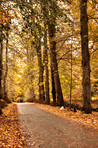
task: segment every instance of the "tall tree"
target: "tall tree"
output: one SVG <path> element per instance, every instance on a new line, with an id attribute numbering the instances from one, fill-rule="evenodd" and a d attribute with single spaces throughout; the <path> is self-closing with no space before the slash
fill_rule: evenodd
<path id="1" fill-rule="evenodd" d="M 3 89 L 4 93 L 3 91 L 3 96 L 4 100 L 7 100 L 7 81 L 8 67 L 8 36 L 9 38 L 8 30 L 9 28 L 7 26 L 6 39 L 6 56 L 5 67 L 4 80 L 3 86 L 4 84 Z"/>
<path id="2" fill-rule="evenodd" d="M 49 11 L 47 1 L 41 1 L 41 7 L 43 15 L 44 27 L 44 53 L 43 58 L 44 58 L 43 62 L 45 66 L 45 83 L 46 97 L 46 103 L 49 104 L 50 103 L 49 88 L 49 77 L 48 62 L 48 52 L 47 51 L 48 47 L 47 43 L 48 35 L 48 30 L 47 32 L 48 26 L 47 28 L 48 24 L 47 26 L 49 17 Z M 56 99 L 56 95 L 53 94 L 57 92 L 54 92 L 55 88 L 54 78 L 53 71 L 52 67 L 51 68 L 51 74 L 52 88 L 52 96 L 54 101 L 55 99 L 55 101 L 52 102 L 55 102 L 56 105 Z M 50 65 L 52 66 L 52 64 Z"/>
<path id="3" fill-rule="evenodd" d="M 51 77 L 52 89 L 52 95 L 53 101 L 53 105 L 56 105 L 56 92 L 55 85 L 54 76 L 54 72 L 52 64 L 52 60 L 51 63 Z"/>
<path id="4" fill-rule="evenodd" d="M 32 102 L 34 98 L 35 100 L 35 95 L 33 83 L 34 79 L 34 76 L 32 68 L 33 64 L 31 64 L 35 61 L 33 61 L 34 59 L 33 54 L 33 50 L 31 44 L 29 46 L 27 43 L 26 47 L 27 46 L 26 48 L 27 52 L 27 80 L 26 78 L 27 83 L 26 83 L 28 91 L 28 100 L 32 100 Z"/>
<path id="5" fill-rule="evenodd" d="M 57 56 L 56 53 L 57 55 L 56 50 L 56 43 L 55 39 L 56 31 L 56 13 L 55 8 L 54 10 L 56 4 L 54 0 L 53 2 L 51 2 L 50 21 L 48 21 L 48 28 L 49 34 L 50 46 L 50 50 L 52 65 L 54 73 L 53 72 L 54 76 L 55 86 L 56 91 L 57 105 L 61 106 L 62 105 L 64 104 L 62 90 L 60 80 L 58 68 Z"/>
<path id="6" fill-rule="evenodd" d="M 3 37 L 2 33 L 3 34 L 2 30 L 3 26 L 2 28 L 3 23 L 2 16 L 3 16 L 3 12 L 1 6 L 1 2 L 3 1 L 0 1 L 0 99 L 2 99 L 2 71 L 3 67 L 2 64 L 2 60 L 3 46 L 3 42 L 2 44 L 3 40 L 2 35 Z"/>
<path id="7" fill-rule="evenodd" d="M 47 104 L 50 104 L 50 100 L 49 89 L 49 76 L 48 63 L 48 52 L 47 39 L 47 27 L 45 21 L 44 23 L 44 29 L 45 27 L 44 36 L 44 48 L 43 61 L 45 72 L 45 99 Z"/>
<path id="8" fill-rule="evenodd" d="M 86 113 L 91 113 L 91 89 L 90 74 L 90 57 L 88 45 L 88 22 L 87 7 L 87 0 L 81 0 L 80 3 L 80 14 L 81 30 L 81 40 L 82 56 L 82 61 L 83 77 L 83 83 L 82 81 L 83 85 L 83 109 L 85 112 Z"/>
<path id="9" fill-rule="evenodd" d="M 44 85 L 43 76 L 44 69 L 42 61 L 41 47 L 41 39 L 40 37 L 39 42 L 36 48 L 37 55 L 38 59 L 39 73 L 39 99 L 40 101 L 44 101 L 45 99 Z"/>
<path id="10" fill-rule="evenodd" d="M 3 69 L 2 62 L 2 54 L 3 48 L 2 39 L 1 34 L 2 36 L 2 30 L 1 32 L 2 28 L 0 25 L 0 100 L 2 97 L 2 67 Z"/>

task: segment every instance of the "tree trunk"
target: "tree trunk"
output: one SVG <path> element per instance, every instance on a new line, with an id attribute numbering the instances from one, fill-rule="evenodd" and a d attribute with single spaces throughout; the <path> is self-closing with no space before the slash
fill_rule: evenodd
<path id="1" fill-rule="evenodd" d="M 27 69 L 28 67 L 27 76 L 28 76 L 27 83 L 28 88 L 27 89 L 29 90 L 28 93 L 29 91 L 28 95 L 29 93 L 28 99 L 33 99 L 31 100 L 35 99 L 35 94 L 33 82 L 34 78 L 33 70 L 32 72 L 30 64 L 31 63 L 35 62 L 33 60 L 33 55 L 32 50 L 31 52 L 32 48 L 32 45 L 29 46 L 28 45 L 26 49 L 27 51 Z M 31 46 L 31 50 L 30 50 L 30 46 Z M 31 55 L 31 53 L 32 53 L 32 54 Z M 31 57 L 32 57 L 32 58 L 31 59 Z"/>
<path id="2" fill-rule="evenodd" d="M 51 61 L 51 75 L 52 87 L 52 95 L 53 101 L 53 105 L 56 105 L 56 92 L 55 87 L 54 74 L 52 63 Z"/>
<path id="3" fill-rule="evenodd" d="M 64 105 L 63 96 L 61 86 L 59 75 L 58 68 L 58 66 L 56 54 L 56 41 L 54 41 L 55 33 L 56 32 L 55 27 L 55 22 L 51 23 L 48 23 L 49 36 L 50 44 L 51 59 L 53 67 L 54 75 L 55 85 L 56 91 L 57 105 L 60 106 Z"/>
<path id="4" fill-rule="evenodd" d="M 54 72 L 52 64 L 52 61 L 51 64 L 51 74 L 52 88 L 52 94 L 53 100 L 53 104 L 56 105 L 56 92 L 55 87 L 54 76 Z M 45 26 L 49 24 L 48 15 L 49 17 L 49 11 L 47 7 L 47 3 L 48 2 L 44 1 L 42 3 L 42 9 L 45 20 L 44 25 L 45 23 Z M 47 87 L 47 92 L 48 92 L 48 88 Z M 48 44 L 46 43 L 45 43 L 46 45 Z M 46 26 L 45 29 L 46 31 Z M 48 70 L 47 73 L 48 75 Z M 48 79 L 48 77 L 46 78 Z M 46 37 L 45 36 L 45 38 L 46 38 Z M 47 48 L 47 47 L 46 46 L 46 48 Z M 50 55 L 51 57 L 51 54 Z M 48 81 L 49 81 L 50 80 L 48 80 Z M 50 102 L 50 101 L 49 100 L 49 102 Z M 48 93 L 47 93 L 47 94 L 48 94 Z"/>
<path id="5" fill-rule="evenodd" d="M 0 24 L 0 99 L 2 99 L 2 52 L 3 48 L 2 41 L 2 24 Z M 1 13 L 0 20 L 1 21 L 2 21 L 1 18 L 2 20 L 2 15 Z M 1 1 L 0 3 L 0 11 L 1 9 Z"/>
<path id="6" fill-rule="evenodd" d="M 3 85 L 4 89 L 4 94 L 3 98 L 6 102 L 7 100 L 7 80 L 8 66 L 8 29 L 6 35 L 7 36 L 6 45 L 6 64 L 4 65 L 6 65 L 5 69 L 4 82 L 4 87 Z"/>
<path id="7" fill-rule="evenodd" d="M 2 53 L 3 47 L 1 39 L 1 36 L 0 38 L 0 99 L 2 99 L 2 67 L 3 69 L 2 62 Z M 0 35 L 1 35 L 1 34 L 0 33 Z"/>
<path id="8" fill-rule="evenodd" d="M 3 45 L 2 41 L 3 43 L 2 34 L 2 24 L 0 24 L 0 99 L 2 99 L 2 68 L 3 70 L 2 61 L 2 56 L 3 49 Z M 0 5 L 0 10 L 1 8 L 1 3 Z M 1 13 L 1 15 L 2 15 L 2 14 Z"/>
<path id="9" fill-rule="evenodd" d="M 72 42 L 71 44 L 71 66 L 70 79 L 70 109 L 71 111 L 71 106 L 72 94 Z"/>
<path id="10" fill-rule="evenodd" d="M 81 23 L 81 40 L 82 56 L 82 61 L 83 77 L 83 109 L 85 112 L 86 113 L 91 113 L 91 90 L 90 75 L 90 58 L 88 44 L 88 23 L 87 8 L 87 0 L 81 0 L 80 5 L 80 17 L 81 21 L 80 19 Z"/>
<path id="11" fill-rule="evenodd" d="M 36 48 L 38 59 L 39 73 L 39 101 L 43 102 L 45 100 L 45 96 L 44 87 L 43 74 L 44 70 L 42 60 L 41 47 L 41 39 L 39 39 L 39 44 Z"/>
<path id="12" fill-rule="evenodd" d="M 47 30 L 46 25 L 44 22 L 45 31 L 44 32 L 44 54 L 43 58 L 44 58 L 43 62 L 45 66 L 44 65 L 45 71 L 45 93 L 46 97 L 45 95 L 46 103 L 49 104 L 50 104 L 50 100 L 49 91 L 49 76 L 48 63 L 48 55 L 47 48 L 48 50 L 47 43 L 47 33 L 46 28 Z"/>

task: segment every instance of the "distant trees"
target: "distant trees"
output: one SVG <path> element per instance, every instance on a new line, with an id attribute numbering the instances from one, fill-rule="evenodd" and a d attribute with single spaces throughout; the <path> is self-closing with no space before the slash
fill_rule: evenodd
<path id="1" fill-rule="evenodd" d="M 56 13 L 52 11 L 54 11 L 54 6 L 56 10 L 56 8 L 55 4 L 58 5 L 55 3 L 38 1 L 39 5 L 39 9 L 40 7 L 42 8 L 43 16 L 42 16 L 43 18 L 40 18 L 40 10 L 37 11 L 39 12 L 38 16 L 34 16 L 32 12 L 31 14 L 34 19 L 31 19 L 34 21 L 31 21 L 31 34 L 34 38 L 34 46 L 36 50 L 38 59 L 39 75 L 39 100 L 45 101 L 49 104 L 50 103 L 49 94 L 49 77 L 47 64 L 48 64 L 47 43 L 47 36 L 45 30 L 46 32 L 47 26 L 48 28 L 49 39 L 50 45 L 50 52 L 52 64 L 51 63 L 52 67 L 53 73 L 52 72 L 54 79 L 55 83 L 55 87 L 57 100 L 57 104 L 59 105 L 63 105 L 63 96 L 60 81 L 58 69 L 58 64 L 56 54 L 56 44 L 55 39 L 56 27 L 55 23 L 56 17 Z M 43 61 L 42 58 L 42 53 L 41 49 L 42 45 L 41 46 L 42 42 L 41 39 L 44 38 L 44 49 Z M 45 90 L 46 90 L 44 93 L 44 83 L 43 74 L 44 70 L 46 70 L 46 74 L 45 79 L 46 77 Z M 28 20 L 30 17 L 29 15 L 27 20 L 27 18 L 24 19 L 27 21 L 27 24 L 29 27 L 28 22 L 29 24 Z M 41 23 L 45 24 L 44 28 L 44 32 L 42 29 L 42 25 Z M 31 2 L 30 0 L 28 3 L 29 5 L 29 3 L 33 6 L 34 6 Z M 43 31 L 44 35 L 44 36 L 41 35 Z M 33 12 L 35 12 L 32 9 L 30 10 Z M 46 96 L 46 100 L 45 97 L 45 95 Z M 26 4 L 25 7 L 26 9 Z M 28 9 L 28 4 L 27 7 Z M 46 11 L 47 8 L 47 13 Z M 49 17 L 48 19 L 46 18 Z M 47 15 L 48 13 L 48 17 Z M 44 64 L 43 62 L 44 60 Z M 46 95 L 45 94 L 46 91 Z M 22 9 L 21 10 L 22 12 Z M 25 13 L 24 14 L 25 16 Z M 55 17 L 52 17 L 53 16 Z"/>

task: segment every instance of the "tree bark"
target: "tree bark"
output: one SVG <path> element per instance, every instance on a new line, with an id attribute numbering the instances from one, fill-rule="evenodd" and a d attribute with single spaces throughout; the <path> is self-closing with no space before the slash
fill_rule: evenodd
<path id="1" fill-rule="evenodd" d="M 2 99 L 2 67 L 3 69 L 2 62 L 2 54 L 3 46 L 1 36 L 0 37 L 0 99 Z M 1 32 L 1 31 L 0 30 L 0 32 Z M 0 33 L 0 35 L 1 35 L 1 34 Z"/>
<path id="2" fill-rule="evenodd" d="M 46 94 L 45 99 L 47 104 L 50 104 L 50 100 L 49 91 L 49 76 L 48 63 L 48 55 L 47 48 L 48 50 L 47 41 L 47 29 L 46 31 L 47 27 L 46 29 L 46 23 L 44 23 L 44 29 L 45 27 L 44 36 L 44 54 L 43 59 L 45 60 L 43 60 L 45 72 L 45 96 Z"/>
<path id="3" fill-rule="evenodd" d="M 30 63 L 33 63 L 33 55 L 32 55 L 33 54 L 32 51 L 30 51 L 30 47 L 29 46 L 26 49 L 27 50 L 27 68 L 29 69 L 27 70 L 27 76 L 28 76 L 28 79 L 27 79 L 27 86 L 28 86 L 28 89 L 29 91 L 28 92 L 29 92 L 29 96 L 28 96 L 28 99 L 32 99 L 32 100 L 35 99 L 35 91 L 34 91 L 34 85 L 33 86 L 34 74 L 33 74 L 33 71 L 31 69 Z M 31 46 L 31 50 L 32 50 L 32 45 L 30 45 Z M 32 53 L 32 54 L 31 53 Z M 31 58 L 32 57 L 32 58 Z"/>
<path id="4" fill-rule="evenodd" d="M 70 79 L 70 109 L 71 111 L 71 106 L 72 94 L 72 42 L 71 44 L 71 66 Z"/>
<path id="5" fill-rule="evenodd" d="M 8 66 L 8 39 L 9 35 L 8 34 L 8 29 L 6 35 L 7 36 L 6 45 L 6 63 L 5 66 L 6 64 L 5 70 L 4 81 L 3 85 L 4 84 L 3 88 L 4 86 L 4 94 L 3 98 L 6 102 L 7 98 L 7 80 Z"/>
<path id="6" fill-rule="evenodd" d="M 56 105 L 56 91 L 55 87 L 54 74 L 52 63 L 51 61 L 51 76 L 52 88 L 52 95 L 53 101 L 53 105 Z"/>
<path id="7" fill-rule="evenodd" d="M 2 66 L 2 52 L 3 52 L 3 43 L 2 43 L 3 42 L 3 39 L 2 39 L 2 24 L 0 24 L 0 99 L 2 99 L 2 69 L 3 69 L 3 66 Z M 0 21 L 2 21 L 2 13 L 0 17 Z M 0 10 L 1 10 L 1 3 L 0 3 Z M 2 2 L 2 1 L 1 1 Z"/>
<path id="8" fill-rule="evenodd" d="M 41 47 L 41 39 L 39 39 L 39 42 L 37 47 L 36 48 L 38 59 L 39 73 L 39 101 L 43 102 L 45 99 L 44 85 L 43 76 L 44 69 L 42 61 Z"/>
<path id="9" fill-rule="evenodd" d="M 52 88 L 52 92 L 53 104 L 56 105 L 56 94 L 55 85 L 54 76 L 54 72 L 52 62 L 51 60 L 51 74 Z M 49 17 L 48 19 L 49 15 L 49 10 L 47 6 L 47 2 L 43 1 L 42 4 L 42 10 L 45 20 L 44 19 L 45 26 L 49 24 Z M 48 93 L 48 89 L 47 87 L 47 91 Z M 45 28 L 46 30 L 46 27 Z M 45 42 L 45 44 L 46 44 L 46 43 Z M 51 54 L 50 55 L 51 57 Z M 47 78 L 48 80 L 48 77 Z M 49 102 L 50 102 L 50 101 L 49 100 Z"/>
<path id="10" fill-rule="evenodd" d="M 54 75 L 55 84 L 56 92 L 57 105 L 60 106 L 64 105 L 63 96 L 61 86 L 59 75 L 58 68 L 57 58 L 56 53 L 56 41 L 54 40 L 55 36 L 56 29 L 55 28 L 55 22 L 51 23 L 52 22 L 48 23 L 49 36 L 50 44 L 51 59 L 53 67 Z"/>
<path id="11" fill-rule="evenodd" d="M 83 109 L 85 112 L 86 113 L 91 113 L 91 90 L 90 75 L 90 58 L 88 44 L 88 23 L 87 8 L 87 0 L 81 0 L 80 3 L 80 14 L 81 30 L 81 40 L 82 56 L 82 61 L 83 77 Z"/>

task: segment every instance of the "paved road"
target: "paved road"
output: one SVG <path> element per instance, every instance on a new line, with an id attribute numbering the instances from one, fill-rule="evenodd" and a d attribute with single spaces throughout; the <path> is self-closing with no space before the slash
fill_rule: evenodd
<path id="1" fill-rule="evenodd" d="M 28 148 L 97 148 L 98 146 L 98 135 L 94 133 L 96 133 L 97 132 L 90 129 L 87 129 L 81 125 L 75 122 L 59 117 L 41 109 L 37 107 L 32 104 L 22 103 L 17 103 L 19 116 L 20 122 L 22 126 L 23 130 L 23 131 L 27 133 L 27 137 L 26 137 L 28 141 L 31 145 L 28 146 Z"/>

